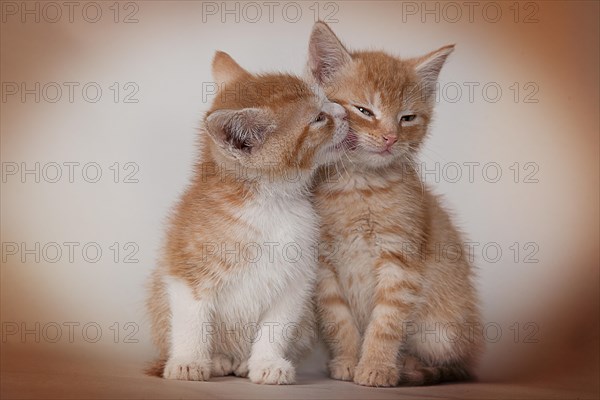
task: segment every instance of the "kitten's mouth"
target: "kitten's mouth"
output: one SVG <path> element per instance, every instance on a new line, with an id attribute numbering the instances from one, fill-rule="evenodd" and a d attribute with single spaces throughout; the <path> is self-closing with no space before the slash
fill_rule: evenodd
<path id="1" fill-rule="evenodd" d="M 387 156 L 392 155 L 391 148 L 390 146 L 389 148 L 385 148 L 382 150 L 377 150 L 371 151 L 374 153 L 383 156 Z"/>

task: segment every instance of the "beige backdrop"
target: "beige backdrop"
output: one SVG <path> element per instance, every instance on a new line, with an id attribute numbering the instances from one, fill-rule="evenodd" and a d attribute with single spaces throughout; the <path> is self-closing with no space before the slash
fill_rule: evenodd
<path id="1" fill-rule="evenodd" d="M 441 74 L 437 117 L 422 155 L 425 179 L 442 194 L 474 246 L 488 345 L 481 367 L 482 379 L 506 379 L 552 369 L 597 372 L 599 238 L 598 3 L 513 2 L 318 2 L 235 3 L 179 1 L 75 3 L 72 9 L 60 2 L 2 2 L 1 69 L 2 242 L 1 301 L 3 348 L 36 349 L 51 347 L 73 352 L 145 360 L 153 356 L 143 312 L 144 282 L 154 265 L 162 238 L 164 218 L 189 178 L 198 123 L 211 98 L 206 85 L 211 81 L 210 62 L 215 50 L 225 50 L 251 71 L 303 71 L 310 30 L 317 12 L 351 48 L 378 48 L 401 56 L 416 56 L 453 42 L 457 48 Z M 308 363 L 322 367 L 317 356 Z"/>

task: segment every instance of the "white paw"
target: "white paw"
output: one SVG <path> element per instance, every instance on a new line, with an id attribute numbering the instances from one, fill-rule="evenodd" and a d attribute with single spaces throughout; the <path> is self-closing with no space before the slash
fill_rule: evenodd
<path id="1" fill-rule="evenodd" d="M 248 360 L 239 361 L 239 360 L 234 359 L 232 368 L 235 375 L 239 377 L 247 377 L 249 372 L 248 367 Z"/>
<path id="2" fill-rule="evenodd" d="M 222 376 L 230 375 L 233 371 L 232 358 L 227 356 L 223 354 L 215 354 L 212 359 L 211 376 L 217 377 Z"/>
<path id="3" fill-rule="evenodd" d="M 208 380 L 210 377 L 211 368 L 210 361 L 207 360 L 203 361 L 195 361 L 176 359 L 169 359 L 165 366 L 163 377 L 167 379 L 202 381 Z"/>
<path id="4" fill-rule="evenodd" d="M 273 360 L 269 360 L 251 361 L 249 367 L 249 372 L 248 377 L 252 382 L 260 384 L 293 384 L 295 381 L 295 369 L 291 363 L 284 359 L 275 359 Z"/>

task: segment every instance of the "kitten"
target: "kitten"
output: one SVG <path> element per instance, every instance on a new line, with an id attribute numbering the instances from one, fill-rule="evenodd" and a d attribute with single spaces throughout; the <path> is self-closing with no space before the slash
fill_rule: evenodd
<path id="1" fill-rule="evenodd" d="M 322 254 L 317 280 L 316 298 L 319 322 L 330 351 L 330 377 L 369 386 L 391 386 L 399 384 L 429 384 L 441 381 L 464 379 L 470 376 L 482 342 L 477 330 L 480 320 L 472 270 L 463 240 L 438 198 L 424 186 L 411 163 L 425 136 L 432 117 L 435 87 L 440 70 L 454 46 L 447 46 L 419 58 L 399 59 L 381 52 L 348 52 L 326 24 L 317 21 L 310 38 L 308 70 L 325 89 L 327 97 L 345 107 L 353 134 L 353 150 L 333 168 L 324 169 L 314 193 L 316 209 L 322 220 L 321 239 L 333 252 Z"/>
<path id="2" fill-rule="evenodd" d="M 213 62 L 213 74 L 220 87 L 211 109 L 206 114 L 201 131 L 201 161 L 196 166 L 193 180 L 176 207 L 171 219 L 162 261 L 153 274 L 148 301 L 155 341 L 159 348 L 161 360 L 154 371 L 169 379 L 206 380 L 211 376 L 235 375 L 248 377 L 252 382 L 267 384 L 292 384 L 295 379 L 294 361 L 309 347 L 314 336 L 314 306 L 312 302 L 317 260 L 311 249 L 318 237 L 318 221 L 309 198 L 308 186 L 317 167 L 340 157 L 348 128 L 345 110 L 339 105 L 327 101 L 323 94 L 298 77 L 282 74 L 253 75 L 242 68 L 225 53 L 217 52 Z"/>

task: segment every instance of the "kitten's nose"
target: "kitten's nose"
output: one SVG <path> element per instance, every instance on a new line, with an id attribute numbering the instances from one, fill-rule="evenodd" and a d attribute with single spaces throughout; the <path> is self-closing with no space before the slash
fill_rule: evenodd
<path id="1" fill-rule="evenodd" d="M 388 135 L 384 135 L 383 137 L 387 146 L 385 147 L 389 149 L 398 139 L 396 135 L 390 134 Z"/>

